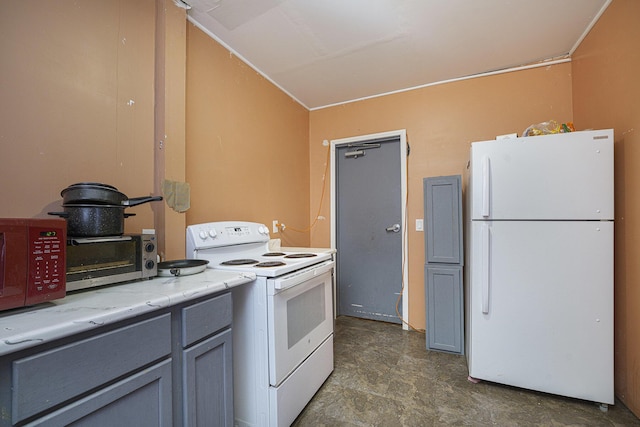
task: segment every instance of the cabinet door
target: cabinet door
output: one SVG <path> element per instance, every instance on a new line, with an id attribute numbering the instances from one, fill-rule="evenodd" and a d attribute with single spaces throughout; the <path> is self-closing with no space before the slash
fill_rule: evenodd
<path id="1" fill-rule="evenodd" d="M 116 383 L 60 409 L 27 425 L 60 426 L 72 424 L 76 426 L 98 427 L 129 426 L 163 426 L 170 427 L 172 423 L 171 364 L 170 359 Z"/>
<path id="2" fill-rule="evenodd" d="M 23 357 L 12 362 L 12 422 L 16 423 L 35 416 L 65 403 L 125 376 L 168 356 L 171 351 L 170 313 L 166 313 L 150 319 L 139 321 L 105 333 L 99 333 L 94 336 Z"/>
<path id="3" fill-rule="evenodd" d="M 184 351 L 183 370 L 184 392 L 184 425 L 208 427 L 227 426 L 231 427 L 233 423 L 233 388 L 232 365 L 232 331 L 229 329 L 224 332 L 208 339 Z"/>
<path id="4" fill-rule="evenodd" d="M 462 245 L 461 179 L 460 175 L 440 177 L 424 178 L 424 185 L 425 211 L 426 226 L 425 243 L 426 263 L 463 264 Z"/>
<path id="5" fill-rule="evenodd" d="M 427 280 L 426 304 L 427 310 L 427 349 L 438 350 L 462 354 L 463 350 L 463 334 L 462 293 L 462 266 L 441 266 L 435 267 L 427 266 L 425 273 Z"/>

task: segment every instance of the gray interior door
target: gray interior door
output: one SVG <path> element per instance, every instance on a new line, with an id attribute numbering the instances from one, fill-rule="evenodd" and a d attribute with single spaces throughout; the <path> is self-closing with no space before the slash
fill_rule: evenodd
<path id="1" fill-rule="evenodd" d="M 385 139 L 335 146 L 336 193 L 337 298 L 338 314 L 397 323 L 402 323 L 396 312 L 396 304 L 402 291 L 402 209 L 400 136 Z M 397 309 L 402 316 L 402 300 Z"/>

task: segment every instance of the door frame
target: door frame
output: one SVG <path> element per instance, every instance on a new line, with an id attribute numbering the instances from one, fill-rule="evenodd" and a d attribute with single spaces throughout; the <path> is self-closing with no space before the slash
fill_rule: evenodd
<path id="1" fill-rule="evenodd" d="M 337 209 L 336 197 L 337 191 L 335 156 L 337 147 L 352 143 L 360 143 L 374 139 L 399 137 L 400 160 L 401 197 L 402 253 L 401 259 L 402 265 L 402 283 L 404 284 L 402 292 L 402 326 L 404 330 L 408 330 L 409 309 L 408 298 L 408 282 L 407 229 L 407 150 L 406 129 L 397 130 L 345 138 L 330 140 L 330 156 L 331 190 L 330 194 L 331 208 L 331 247 L 336 248 L 337 241 L 336 230 Z M 334 306 L 337 298 L 337 281 L 334 286 Z"/>

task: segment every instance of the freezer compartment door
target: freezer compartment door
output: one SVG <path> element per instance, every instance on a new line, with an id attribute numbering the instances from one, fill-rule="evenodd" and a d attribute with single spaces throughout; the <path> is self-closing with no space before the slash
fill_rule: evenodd
<path id="1" fill-rule="evenodd" d="M 613 130 L 603 130 L 473 143 L 471 149 L 470 178 L 472 219 L 517 219 L 534 220 L 545 219 L 590 220 L 613 220 Z"/>
<path id="2" fill-rule="evenodd" d="M 613 222 L 525 221 L 497 221 L 482 223 L 474 222 L 471 229 L 470 280 L 468 295 L 468 354 L 469 372 L 472 377 L 534 390 L 610 404 L 614 403 L 613 378 Z"/>

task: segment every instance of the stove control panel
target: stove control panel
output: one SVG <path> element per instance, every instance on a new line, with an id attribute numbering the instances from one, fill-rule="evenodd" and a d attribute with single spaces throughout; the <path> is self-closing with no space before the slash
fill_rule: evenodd
<path id="1" fill-rule="evenodd" d="M 263 224 L 250 222 L 234 221 L 223 221 L 189 225 L 186 230 L 187 250 L 187 257 L 192 256 L 194 250 L 243 244 L 252 243 L 265 243 L 269 241 L 269 229 Z"/>
<path id="2" fill-rule="evenodd" d="M 230 227 L 226 227 L 225 229 L 226 233 L 230 236 L 247 236 L 251 235 L 251 230 L 249 227 L 245 226 L 234 226 Z"/>
<path id="3" fill-rule="evenodd" d="M 269 232 L 268 228 L 264 225 L 256 223 L 257 227 L 242 226 L 238 226 L 226 227 L 225 230 L 229 236 L 249 236 L 256 233 L 260 235 L 264 235 L 268 236 Z"/>

